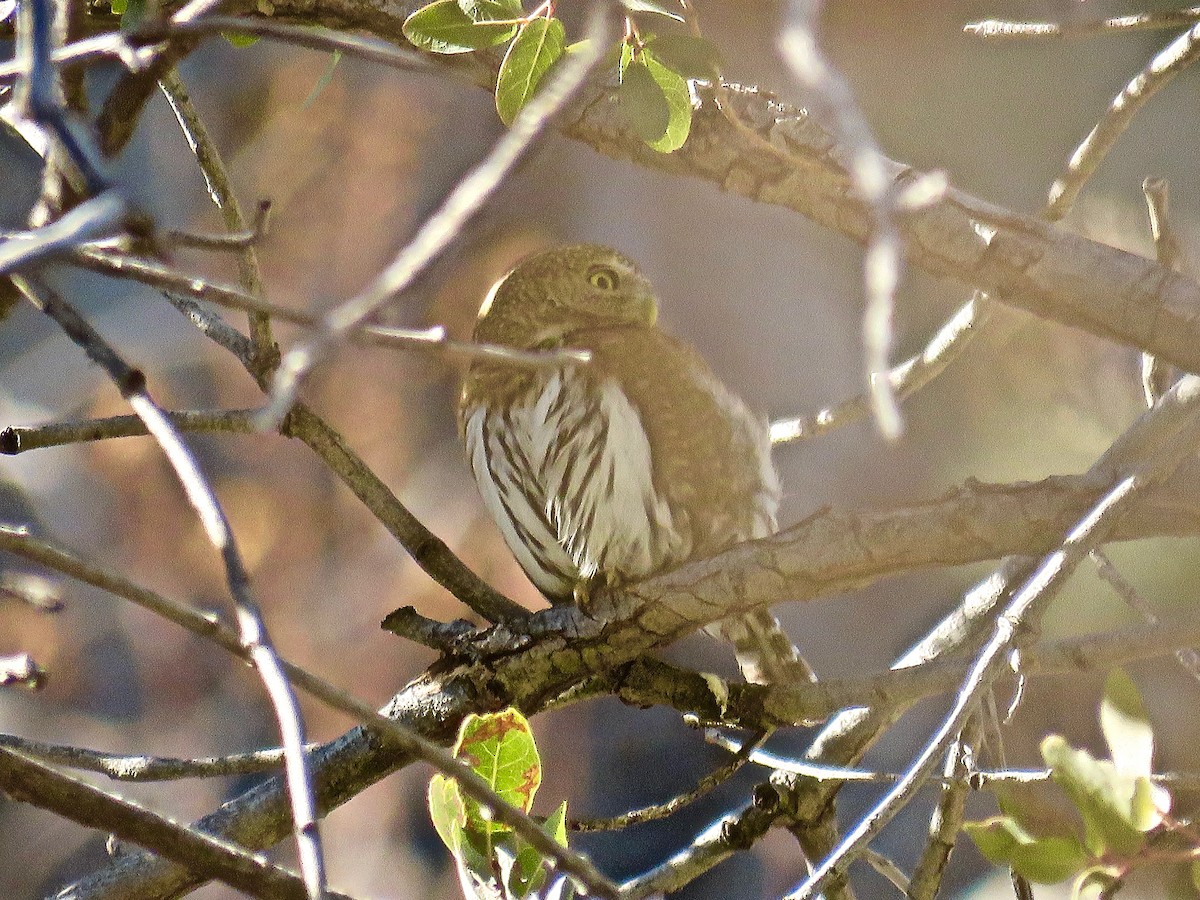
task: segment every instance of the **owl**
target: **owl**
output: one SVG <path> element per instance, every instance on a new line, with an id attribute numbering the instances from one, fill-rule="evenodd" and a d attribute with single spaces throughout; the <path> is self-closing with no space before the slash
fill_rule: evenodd
<path id="1" fill-rule="evenodd" d="M 492 288 L 481 307 L 473 340 L 525 350 L 572 348 L 589 351 L 590 361 L 532 368 L 484 358 L 473 360 L 463 382 L 458 418 L 470 465 L 486 507 L 527 576 L 556 605 L 584 598 L 592 585 L 633 582 L 776 530 L 781 487 L 771 457 L 767 423 L 718 380 L 697 350 L 657 327 L 657 300 L 652 286 L 628 258 L 602 245 L 571 245 L 548 250 L 524 259 Z M 730 617 L 715 630 L 733 644 L 746 679 L 777 683 L 809 675 L 807 668 L 772 616 L 765 611 Z"/>

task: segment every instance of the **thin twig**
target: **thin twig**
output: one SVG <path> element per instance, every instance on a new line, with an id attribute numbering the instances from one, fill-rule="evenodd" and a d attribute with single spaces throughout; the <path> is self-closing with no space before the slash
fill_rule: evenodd
<path id="1" fill-rule="evenodd" d="M 568 824 L 571 830 L 582 832 L 613 831 L 635 824 L 663 819 L 705 795 L 740 771 L 749 761 L 752 754 L 763 745 L 774 731 L 768 729 L 744 744 L 729 761 L 700 779 L 693 788 L 662 803 L 631 810 L 614 817 L 602 819 L 573 820 Z"/>
<path id="2" fill-rule="evenodd" d="M 435 73 L 443 70 L 425 55 L 380 39 L 345 33 L 317 25 L 303 25 L 277 21 L 269 18 L 213 15 L 185 22 L 172 21 L 164 30 L 164 37 L 185 34 L 217 34 L 234 33 L 255 36 L 317 50 L 338 52 L 403 71 L 422 73 Z M 158 39 L 158 35 L 152 30 L 134 33 L 137 38 Z"/>
<path id="3" fill-rule="evenodd" d="M 249 228 L 241 231 L 234 230 L 223 233 L 205 234 L 169 229 L 157 236 L 162 243 L 182 247 L 215 251 L 240 250 L 246 247 L 259 244 L 266 235 L 269 225 L 271 202 L 267 200 L 260 200 L 256 207 L 254 219 Z"/>
<path id="4" fill-rule="evenodd" d="M 53 221 L 29 231 L 5 234 L 0 245 L 0 273 L 16 270 L 49 257 L 68 253 L 89 241 L 121 231 L 127 208 L 125 201 L 115 190 L 108 190 L 97 196 L 85 201 Z"/>
<path id="5" fill-rule="evenodd" d="M 278 771 L 284 765 L 284 752 L 280 747 L 224 756 L 200 758 L 178 758 L 114 754 L 80 747 L 53 744 L 0 733 L 0 746 L 44 762 L 105 775 L 115 781 L 150 782 L 195 778 L 207 778 L 250 775 Z M 319 745 L 309 744 L 305 749 L 309 753 Z"/>
<path id="6" fill-rule="evenodd" d="M 293 684 L 335 709 L 342 711 L 385 736 L 402 750 L 417 756 L 442 773 L 457 780 L 466 794 L 489 810 L 496 820 L 510 826 L 544 855 L 554 859 L 560 868 L 577 879 L 597 896 L 616 897 L 616 888 L 585 857 L 560 845 L 542 829 L 541 825 L 497 795 L 486 782 L 444 748 L 411 729 L 382 715 L 373 708 L 340 689 L 294 664 L 281 660 L 281 664 Z M 101 570 L 70 553 L 47 542 L 33 538 L 21 530 L 0 526 L 0 550 L 15 553 L 133 602 L 216 644 L 237 657 L 250 661 L 250 652 L 233 630 L 222 624 L 217 617 L 176 602 L 139 586 L 119 575 Z"/>
<path id="7" fill-rule="evenodd" d="M 824 113 L 818 117 L 830 126 L 832 134 L 849 154 L 846 170 L 855 191 L 872 215 L 873 229 L 865 251 L 863 270 L 866 305 L 863 321 L 864 354 L 871 408 L 882 434 L 890 438 L 898 437 L 903 427 L 899 405 L 889 376 L 894 298 L 903 270 L 903 244 L 895 219 L 895 193 L 884 164 L 884 159 L 844 77 L 821 56 L 816 37 L 816 26 L 823 0 L 790 0 L 788 19 L 779 37 L 779 47 L 794 76 L 811 92 L 809 100 Z"/>
<path id="8" fill-rule="evenodd" d="M 230 180 L 229 172 L 219 151 L 202 119 L 192 103 L 188 92 L 176 69 L 172 67 L 160 76 L 159 86 L 175 116 L 186 140 L 194 155 L 211 199 L 220 212 L 229 234 L 239 235 L 248 231 L 248 225 Z M 268 315 L 252 310 L 249 316 L 253 374 L 264 377 L 275 364 L 277 358 Z M 245 242 L 239 249 L 237 258 L 240 285 L 251 297 L 262 298 L 265 293 L 257 251 L 252 242 Z"/>
<path id="9" fill-rule="evenodd" d="M 327 887 L 310 772 L 304 753 L 304 725 L 294 693 L 268 635 L 258 607 L 250 592 L 249 578 L 227 520 L 213 490 L 174 426 L 146 390 L 144 374 L 128 365 L 78 312 L 55 292 L 22 276 L 13 279 L 21 291 L 50 317 L 96 363 L 103 368 L 167 456 L 210 541 L 221 557 L 229 590 L 236 607 L 240 641 L 264 685 L 275 712 L 287 759 L 285 770 L 292 805 L 296 840 L 308 893 L 312 900 L 320 900 Z"/>
<path id="10" fill-rule="evenodd" d="M 1101 578 L 1111 586 L 1116 594 L 1121 598 L 1150 625 L 1157 625 L 1160 619 L 1137 590 L 1111 562 L 1101 549 L 1097 549 L 1092 552 L 1091 557 Z M 1174 654 L 1180 665 L 1193 677 L 1200 680 L 1200 652 L 1191 647 L 1184 647 L 1176 650 Z"/>
<path id="11" fill-rule="evenodd" d="M 1148 100 L 1175 77 L 1200 58 L 1200 23 L 1196 23 L 1152 58 L 1139 74 L 1135 76 L 1111 102 L 1107 112 L 1071 156 L 1066 170 L 1054 183 L 1049 192 L 1046 214 L 1053 221 L 1060 219 L 1069 211 L 1083 185 Z"/>
<path id="12" fill-rule="evenodd" d="M 145 423 L 136 415 L 122 415 L 74 422 L 57 422 L 40 426 L 18 427 L 7 427 L 0 431 L 0 454 L 13 455 L 37 449 L 117 438 L 148 435 L 149 431 Z M 191 411 L 165 411 L 164 415 L 180 432 L 222 432 L 248 434 L 253 433 L 252 420 L 254 410 L 195 410 Z"/>
<path id="13" fill-rule="evenodd" d="M 995 305 L 987 296 L 977 291 L 967 303 L 945 322 L 921 352 L 889 371 L 886 376 L 897 401 L 902 402 L 931 382 L 968 347 L 972 339 L 986 324 Z M 803 441 L 863 419 L 871 412 L 870 394 L 864 393 L 805 417 L 776 420 L 770 424 L 771 444 Z"/>
<path id="14" fill-rule="evenodd" d="M 984 20 L 964 25 L 964 33 L 987 39 L 1020 38 L 1079 38 L 1126 31 L 1175 28 L 1190 26 L 1200 18 L 1200 6 L 1182 9 L 1148 12 L 1107 18 L 1102 20 L 1065 23 L 1043 22 L 1025 22 L 1002 20 Z"/>
<path id="15" fill-rule="evenodd" d="M 910 880 L 894 861 L 883 854 L 868 847 L 862 854 L 862 859 L 896 888 L 902 896 L 910 896 Z"/>
<path id="16" fill-rule="evenodd" d="M 77 248 L 73 260 L 82 267 L 115 277 L 127 278 L 172 294 L 180 294 L 229 308 L 266 315 L 293 324 L 309 328 L 322 328 L 324 319 L 319 315 L 272 303 L 237 288 L 182 273 L 157 262 L 107 249 L 91 246 Z M 520 366 L 539 367 L 588 362 L 591 356 L 587 351 L 569 348 L 528 351 L 492 344 L 449 339 L 445 327 L 438 325 L 417 329 L 367 325 L 350 334 L 350 339 L 358 343 L 413 350 L 436 350 L 469 358 L 484 358 Z"/>
<path id="17" fill-rule="evenodd" d="M 1182 247 L 1171 223 L 1169 212 L 1169 192 L 1167 180 L 1157 177 L 1147 177 L 1143 182 L 1142 188 L 1147 204 L 1152 236 L 1157 259 L 1160 264 L 1176 272 L 1181 272 L 1183 267 Z M 1168 389 L 1173 378 L 1172 368 L 1160 361 L 1152 354 L 1143 353 L 1141 357 L 1141 374 L 1144 398 L 1148 407 L 1152 407 L 1159 397 Z"/>
<path id="18" fill-rule="evenodd" d="M 974 760 L 980 741 L 982 730 L 977 716 L 968 721 L 946 757 L 940 797 L 929 824 L 929 834 L 926 846 L 913 872 L 907 890 L 909 900 L 933 900 L 938 894 L 964 818 L 967 798 L 973 786 L 965 780 L 974 767 Z"/>
<path id="19" fill-rule="evenodd" d="M 115 795 L 51 768 L 12 750 L 0 747 L 0 787 L 12 798 L 53 812 L 67 819 L 143 846 L 159 855 L 256 897 L 277 897 L 292 900 L 308 896 L 304 881 L 294 873 L 232 843 L 159 815 L 132 801 Z M 344 894 L 326 891 L 324 897 L 350 900 Z"/>
<path id="20" fill-rule="evenodd" d="M 53 61 L 56 37 L 51 0 L 25 0 L 18 5 L 17 56 L 24 70 L 24 105 L 26 117 L 49 131 L 65 153 L 68 161 L 81 176 L 87 196 L 94 197 L 106 192 L 108 186 L 99 149 L 83 123 L 73 121 L 68 115 L 61 98 L 58 70 Z"/>
<path id="21" fill-rule="evenodd" d="M 304 376 L 341 341 L 405 289 L 460 235 L 462 229 L 489 201 L 541 135 L 552 118 L 574 97 L 603 55 L 608 42 L 608 30 L 603 13 L 594 12 L 586 41 L 574 46 L 580 48 L 557 67 L 548 83 L 540 88 L 482 162 L 457 183 L 438 209 L 425 219 L 414 238 L 364 291 L 328 313 L 319 336 L 287 352 L 277 370 L 267 407 L 259 421 L 263 430 L 275 429 L 292 406 Z"/>

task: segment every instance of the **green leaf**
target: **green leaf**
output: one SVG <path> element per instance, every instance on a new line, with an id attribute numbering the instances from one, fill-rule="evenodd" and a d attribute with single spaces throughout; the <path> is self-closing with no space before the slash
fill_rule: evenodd
<path id="1" fill-rule="evenodd" d="M 546 72 L 563 55 L 565 48 L 565 30 L 561 21 L 555 18 L 538 18 L 522 26 L 508 50 L 500 67 L 495 93 L 497 110 L 502 121 L 510 126 L 520 111 L 532 97 Z"/>
<path id="2" fill-rule="evenodd" d="M 120 23 L 120 29 L 124 31 L 133 30 L 145 18 L 147 10 L 147 0 L 114 0 L 112 7 L 113 13 L 118 13 L 119 5 Z"/>
<path id="3" fill-rule="evenodd" d="M 639 61 L 625 66 L 617 97 L 620 110 L 635 133 L 648 144 L 659 140 L 666 135 L 670 120 L 670 107 L 662 88 L 644 64 Z"/>
<path id="4" fill-rule="evenodd" d="M 983 821 L 964 823 L 963 828 L 986 858 L 996 864 L 1009 866 L 1031 881 L 1049 884 L 1063 881 L 1084 867 L 1089 859 L 1076 838 L 1068 836 L 1036 837 L 1027 832 L 1017 821 L 1007 816 L 997 816 Z"/>
<path id="5" fill-rule="evenodd" d="M 1144 844 L 1144 836 L 1138 826 L 1140 817 L 1135 815 L 1134 804 L 1137 787 L 1135 777 L 1118 772 L 1111 762 L 1097 760 L 1084 750 L 1072 748 L 1062 736 L 1052 735 L 1043 740 L 1041 750 L 1043 758 L 1051 770 L 1053 780 L 1061 786 L 1075 805 L 1084 821 L 1087 847 L 1097 857 L 1111 851 L 1123 855 L 1135 854 Z"/>
<path id="6" fill-rule="evenodd" d="M 472 19 L 459 6 L 457 0 L 437 0 L 413 12 L 404 22 L 402 30 L 406 38 L 417 47 L 432 52 L 442 54 L 459 54 L 500 44 L 510 39 L 517 31 L 518 26 L 514 24 L 492 24 Z"/>
<path id="7" fill-rule="evenodd" d="M 463 831 L 467 821 L 466 808 L 457 782 L 440 774 L 434 774 L 431 779 L 428 791 L 428 803 L 432 821 L 437 832 L 446 846 L 456 857 L 460 854 L 463 842 Z"/>
<path id="8" fill-rule="evenodd" d="M 963 823 L 963 830 L 972 840 L 982 855 L 991 862 L 998 865 L 1010 865 L 1013 852 L 1021 845 L 1036 840 L 1013 819 L 1007 816 L 997 816 L 981 821 Z"/>
<path id="9" fill-rule="evenodd" d="M 1137 689 L 1129 675 L 1123 669 L 1113 669 L 1108 676 L 1100 709 L 1100 724 L 1117 770 L 1135 775 L 1148 775 L 1152 773 L 1153 733 L 1145 707 Z"/>
<path id="10" fill-rule="evenodd" d="M 546 820 L 543 828 L 563 847 L 568 847 L 568 839 L 566 826 L 567 802 L 565 799 Z"/>
<path id="11" fill-rule="evenodd" d="M 641 13 L 662 16 L 680 22 L 686 21 L 682 13 L 654 0 L 622 0 L 622 6 L 627 10 L 636 14 Z"/>
<path id="12" fill-rule="evenodd" d="M 1190 870 L 1192 885 L 1200 893 L 1200 860 L 1194 860 L 1190 866 Z"/>
<path id="13" fill-rule="evenodd" d="M 515 807 L 528 812 L 541 781 L 541 763 L 528 721 L 514 708 L 493 714 L 468 716 L 461 729 L 456 753 L 505 800 Z M 491 834 L 509 831 L 508 826 L 493 821 L 480 810 L 478 804 L 468 798 L 466 802 L 469 827 Z"/>
<path id="14" fill-rule="evenodd" d="M 651 39 L 647 44 L 654 56 L 669 68 L 685 78 L 705 80 L 712 80 L 717 76 L 723 63 L 716 47 L 706 39 L 686 34 L 668 34 Z"/>
<path id="15" fill-rule="evenodd" d="M 257 36 L 233 32 L 222 32 L 222 37 L 232 46 L 236 48 L 243 48 L 251 46 L 257 43 L 261 39 Z"/>
<path id="16" fill-rule="evenodd" d="M 665 66 L 646 50 L 640 55 L 646 68 L 662 90 L 669 108 L 669 122 L 665 133 L 657 140 L 648 142 L 651 147 L 657 151 L 667 153 L 674 151 L 683 145 L 689 135 L 693 112 L 691 96 L 686 79 L 674 71 Z"/>
<path id="17" fill-rule="evenodd" d="M 1048 884 L 1062 882 L 1081 870 L 1087 863 L 1088 857 L 1077 839 L 1073 837 L 1047 837 L 1035 839 L 1032 843 L 1016 846 L 1011 858 L 1011 867 L 1029 880 L 1037 883 Z"/>
<path id="18" fill-rule="evenodd" d="M 523 18 L 525 14 L 520 0 L 457 0 L 457 4 L 462 11 L 475 22 L 491 21 Z"/>

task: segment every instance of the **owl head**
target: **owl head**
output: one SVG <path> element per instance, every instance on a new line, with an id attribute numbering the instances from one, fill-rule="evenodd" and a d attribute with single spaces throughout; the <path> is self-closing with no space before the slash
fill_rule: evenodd
<path id="1" fill-rule="evenodd" d="M 580 244 L 549 249 L 526 257 L 491 288 L 480 309 L 473 336 L 475 340 L 526 349 L 556 346 L 565 335 L 583 328 L 618 325 L 653 327 L 657 318 L 657 302 L 652 286 L 629 259 L 616 251 L 600 245 Z"/>

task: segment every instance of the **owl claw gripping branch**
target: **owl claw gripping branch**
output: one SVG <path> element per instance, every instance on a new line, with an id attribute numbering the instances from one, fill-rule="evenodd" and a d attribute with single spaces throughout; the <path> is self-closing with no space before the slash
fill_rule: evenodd
<path id="1" fill-rule="evenodd" d="M 470 463 L 486 506 L 527 576 L 555 604 L 584 599 L 595 586 L 636 581 L 744 540 L 773 534 L 781 489 L 771 457 L 767 424 L 717 380 L 697 350 L 657 329 L 657 302 L 652 286 L 627 257 L 599 245 L 575 245 L 548 250 L 524 259 L 494 286 L 481 307 L 473 339 L 525 350 L 568 347 L 591 351 L 590 363 L 531 369 L 478 358 L 470 367 L 460 397 L 459 420 Z M 810 677 L 806 665 L 766 610 L 721 621 L 716 631 L 733 644 L 747 680 L 778 682 Z"/>

